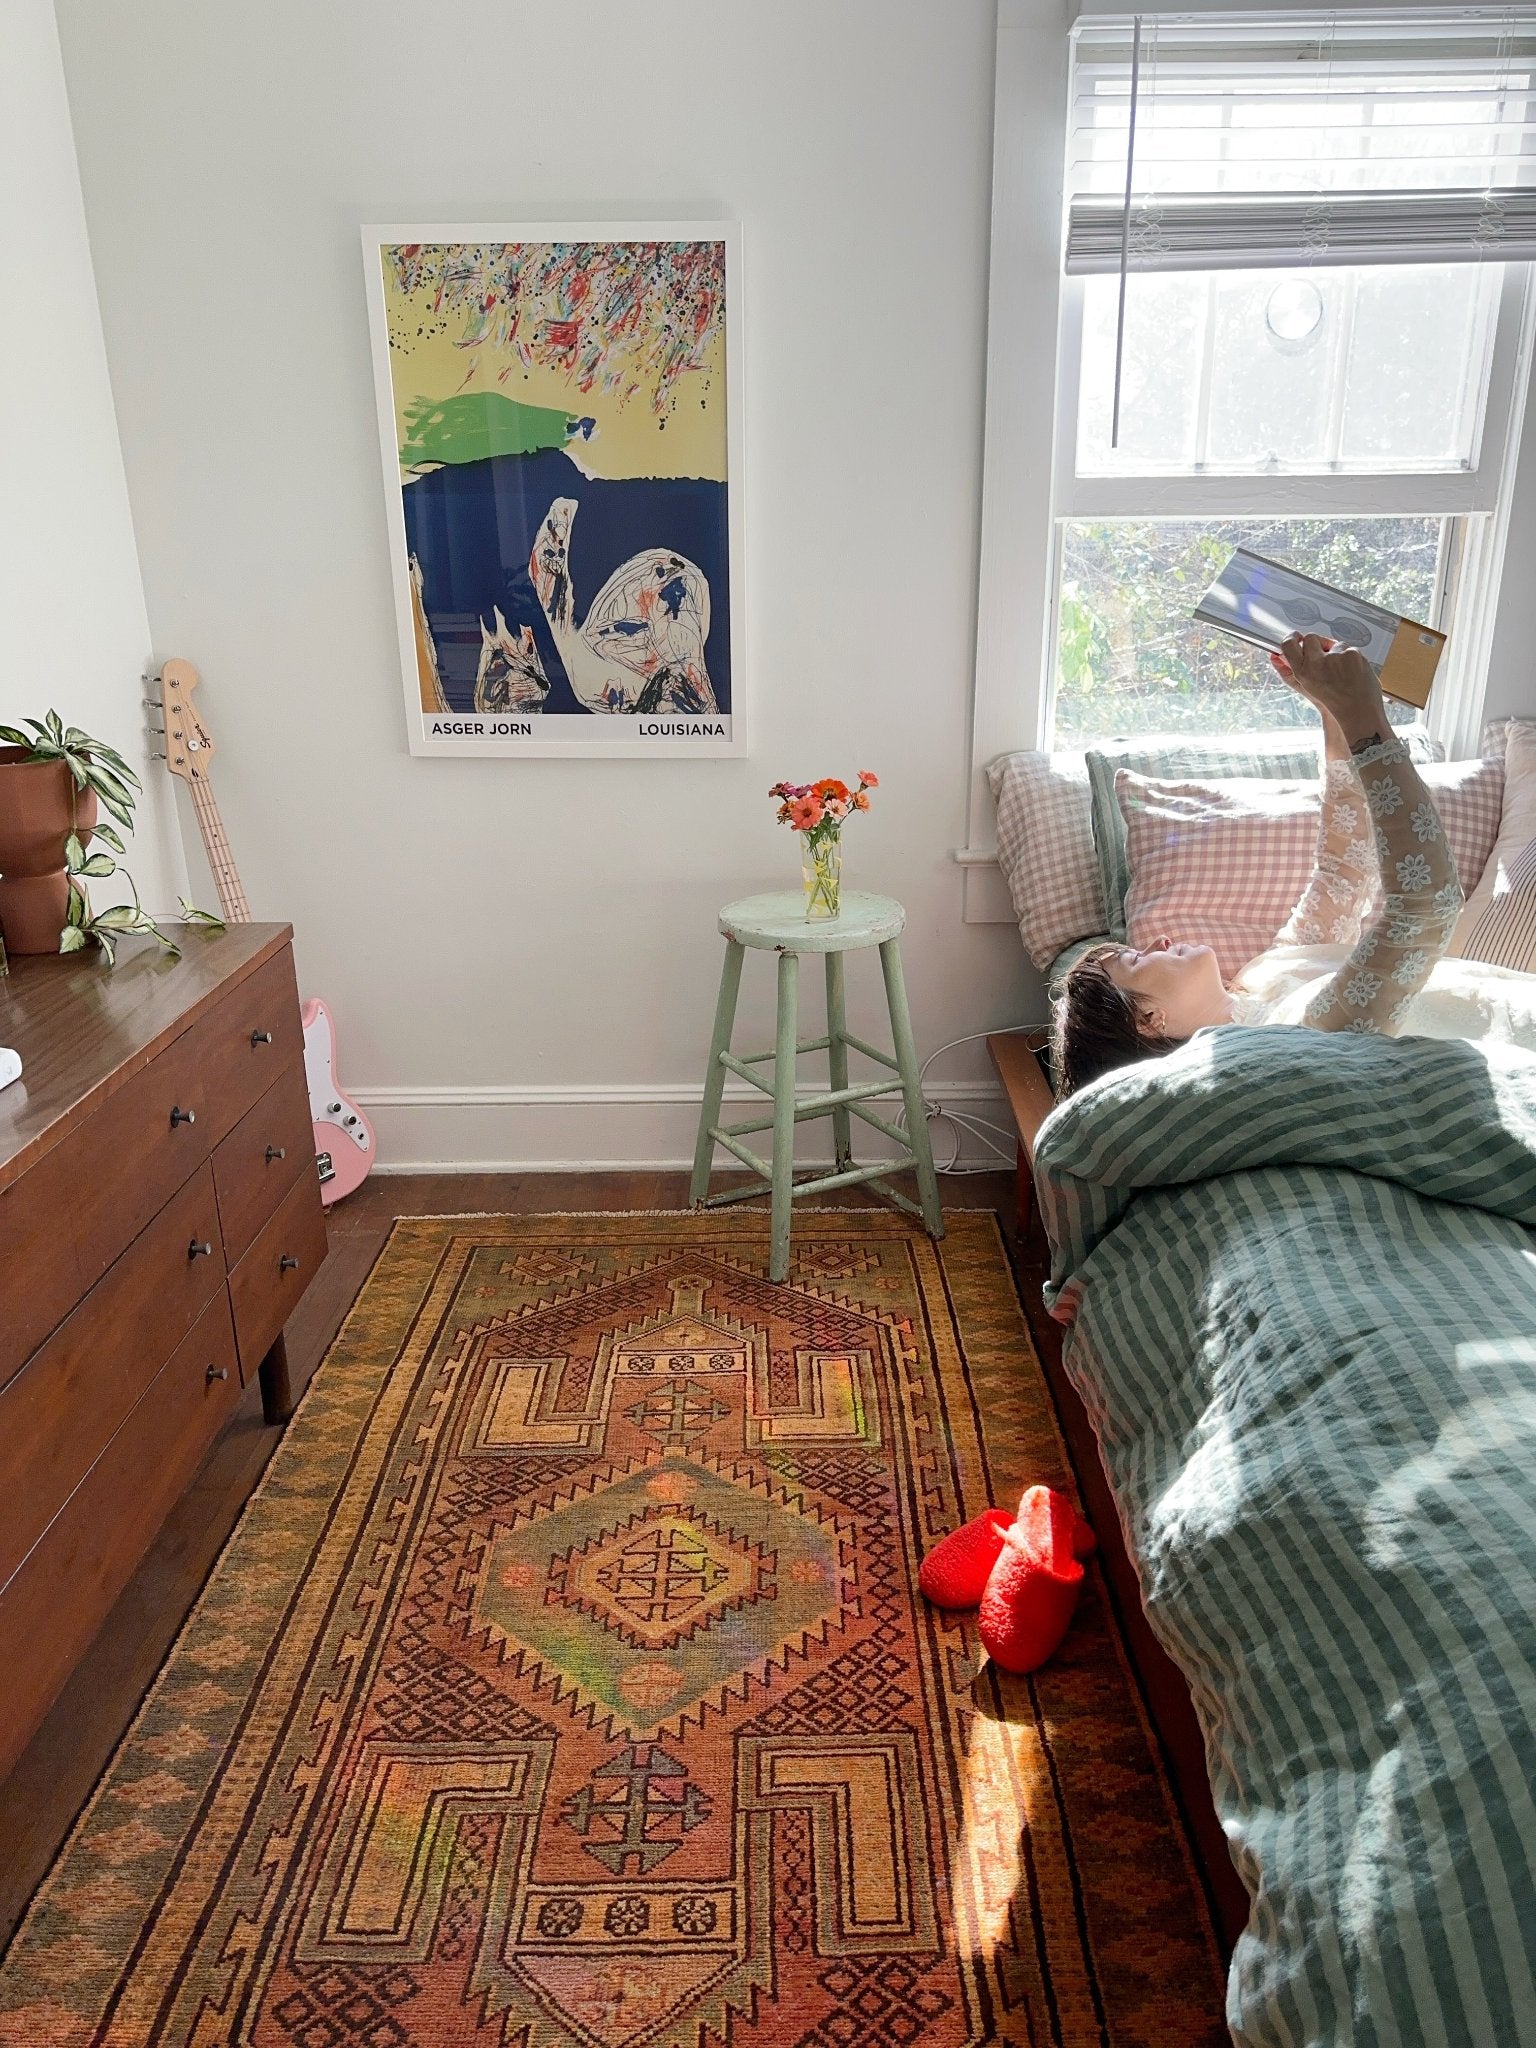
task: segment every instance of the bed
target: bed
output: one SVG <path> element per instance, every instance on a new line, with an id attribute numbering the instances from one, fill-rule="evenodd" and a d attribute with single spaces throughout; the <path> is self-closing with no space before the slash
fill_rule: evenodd
<path id="1" fill-rule="evenodd" d="M 1536 1705 L 1536 1254 L 1536 1059 L 1499 1048 L 1232 1028 L 1203 1034 L 1172 1058 L 1125 1071 L 1054 1111 L 1037 1032 L 991 1042 L 1020 1135 L 1022 1271 L 1044 1362 L 1149 1710 L 1167 1755 L 1231 1964 L 1230 2019 L 1240 2042 L 1536 2042 L 1536 1756 L 1530 1733 Z M 1034 820 L 1058 863 L 1042 889 L 1056 922 L 1020 923 L 1032 951 L 1061 935 L 1061 906 L 1075 889 L 1067 959 L 1097 930 L 1124 935 L 1124 850 L 1093 845 L 1091 875 L 1063 873 L 1061 820 Z"/>
<path id="2" fill-rule="evenodd" d="M 1512 1049 L 1227 1027 L 1097 1085 L 1047 1117 L 1034 1144 L 1035 1184 L 1053 1254 L 1045 1302 L 1066 1331 L 1061 1360 L 1091 1425 L 1151 1631 L 1187 1681 L 1203 1735 L 1215 1812 L 1253 1905 L 1232 1952 L 1228 2015 L 1238 2041 L 1272 2045 L 1325 2041 L 1536 2043 L 1536 1248 L 1536 1060 Z"/>

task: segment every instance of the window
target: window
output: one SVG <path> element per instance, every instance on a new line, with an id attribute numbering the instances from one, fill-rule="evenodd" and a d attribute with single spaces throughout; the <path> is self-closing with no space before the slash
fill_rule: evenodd
<path id="1" fill-rule="evenodd" d="M 1298 22 L 1085 21 L 1075 33 L 1055 472 L 1054 620 L 1045 729 L 1063 743 L 1151 730 L 1235 730 L 1307 722 L 1311 713 L 1269 675 L 1263 656 L 1192 623 L 1189 610 L 1236 544 L 1248 545 L 1451 633 L 1430 713 L 1439 731 L 1471 722 L 1496 589 L 1508 447 L 1525 371 L 1529 259 L 1536 254 L 1536 128 L 1530 123 L 1536 47 L 1531 21 L 1463 13 L 1383 27 L 1379 20 Z"/>

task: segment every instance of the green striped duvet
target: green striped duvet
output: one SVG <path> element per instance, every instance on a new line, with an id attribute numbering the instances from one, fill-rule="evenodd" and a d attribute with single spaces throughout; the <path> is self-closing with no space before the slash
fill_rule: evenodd
<path id="1" fill-rule="evenodd" d="M 1202 1033 L 1178 1054 L 1110 1076 L 1054 1112 L 1039 1136 L 1037 1172 L 1055 1256 L 1048 1298 L 1070 1329 L 1065 1360 L 1097 1426 L 1153 1625 L 1188 1677 L 1205 1729 L 1217 1805 L 1255 1906 L 1231 1967 L 1228 2017 L 1239 2043 L 1536 2044 L 1536 1255 L 1536 1058 L 1501 1047 L 1235 1027 Z"/>

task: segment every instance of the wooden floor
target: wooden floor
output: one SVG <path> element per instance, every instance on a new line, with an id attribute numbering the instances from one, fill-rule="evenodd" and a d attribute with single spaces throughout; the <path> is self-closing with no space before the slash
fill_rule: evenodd
<path id="1" fill-rule="evenodd" d="M 4 1947 L 151 1683 L 281 1436 L 262 1424 L 259 1391 L 252 1385 L 24 1755 L 0 1789 L 0 1952 Z M 669 1209 L 686 1207 L 688 1178 L 685 1172 L 634 1171 L 584 1174 L 436 1174 L 373 1178 L 329 1215 L 330 1254 L 287 1329 L 295 1396 L 302 1391 L 366 1278 L 395 1218 L 403 1215 Z M 1013 1174 L 999 1172 L 940 1179 L 946 1207 L 997 1209 L 1012 1232 Z M 864 1190 L 855 1187 L 824 1198 L 840 1207 L 884 1207 Z"/>

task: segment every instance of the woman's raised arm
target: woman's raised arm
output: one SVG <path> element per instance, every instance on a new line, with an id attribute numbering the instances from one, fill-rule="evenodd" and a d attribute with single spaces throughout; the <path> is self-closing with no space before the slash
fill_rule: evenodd
<path id="1" fill-rule="evenodd" d="M 1355 942 L 1377 882 L 1377 863 L 1363 790 L 1343 731 L 1330 711 L 1322 713 L 1325 740 L 1319 830 L 1311 876 L 1274 943 L 1312 945 Z"/>
<path id="2" fill-rule="evenodd" d="M 1293 636 L 1276 659 L 1276 668 L 1340 727 L 1360 779 L 1374 829 L 1374 845 L 1384 900 L 1377 918 L 1356 943 L 1348 960 L 1308 1004 L 1304 1022 L 1321 1029 L 1384 1032 L 1396 1031 L 1446 945 L 1463 903 L 1463 892 L 1436 808 L 1402 741 L 1392 735 L 1375 672 L 1357 649 L 1331 649 L 1316 636 Z"/>

